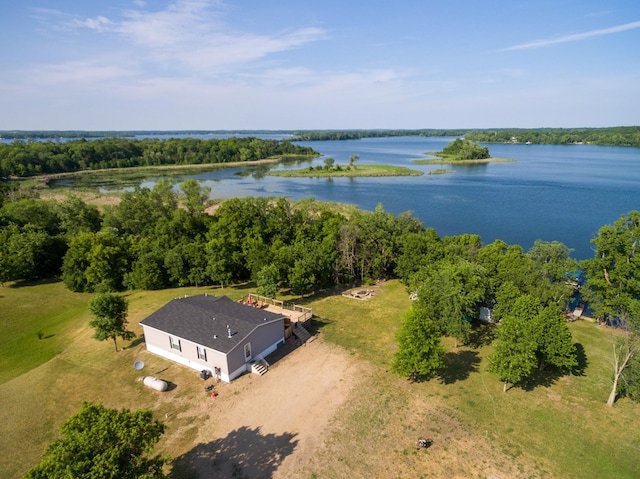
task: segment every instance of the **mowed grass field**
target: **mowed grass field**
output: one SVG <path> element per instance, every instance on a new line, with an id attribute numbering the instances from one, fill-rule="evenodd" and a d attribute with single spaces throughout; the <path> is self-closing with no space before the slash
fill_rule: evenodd
<path id="1" fill-rule="evenodd" d="M 348 402 L 336 413 L 330 434 L 308 468 L 309 477 L 469 477 L 640 478 L 640 406 L 623 398 L 611 409 L 605 403 L 610 389 L 612 332 L 583 321 L 569 325 L 580 350 L 581 368 L 571 376 L 540 375 L 532 384 L 503 393 L 500 380 L 485 370 L 493 331 L 490 326 L 478 326 L 472 347 L 453 348 L 453 342 L 445 340 L 447 368 L 442 377 L 415 385 L 389 371 L 396 345 L 395 336 L 410 302 L 402 285 L 395 280 L 376 287 L 376 295 L 366 302 L 329 293 L 300 300 L 315 310 L 314 327 L 321 341 L 333 343 L 347 350 L 362 366 L 362 380 Z M 6 285 L 0 289 L 0 331 L 4 340 L 0 348 L 0 478 L 17 478 L 37 462 L 46 445 L 57 435 L 57 426 L 76 411 L 83 400 L 100 401 L 108 407 L 147 408 L 161 411 L 172 420 L 158 450 L 175 458 L 192 448 L 199 424 L 187 412 L 198 397 L 188 391 L 201 389 L 201 381 L 194 372 L 148 354 L 140 337 L 124 345 L 126 350 L 115 353 L 112 343 L 93 340 L 87 307 L 91 295 L 69 293 L 60 282 L 24 286 Z M 130 330 L 142 334 L 137 322 L 173 298 L 186 294 L 226 294 L 234 300 L 252 290 L 247 286 L 235 288 L 198 288 L 128 293 Z M 147 375 L 170 367 L 180 380 L 180 391 L 170 403 L 139 385 L 133 361 L 144 358 Z M 434 441 L 429 450 L 418 450 L 414 444 L 422 436 Z"/>

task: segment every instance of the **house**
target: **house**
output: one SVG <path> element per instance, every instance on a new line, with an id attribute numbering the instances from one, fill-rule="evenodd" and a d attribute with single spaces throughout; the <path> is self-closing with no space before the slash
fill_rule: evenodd
<path id="1" fill-rule="evenodd" d="M 199 371 L 204 371 L 224 381 L 229 382 L 251 368 L 250 364 L 268 355 L 284 343 L 284 319 L 283 315 L 235 302 L 225 296 L 203 295 L 179 298 L 173 300 L 140 322 L 143 328 L 146 346 L 148 351 Z"/>

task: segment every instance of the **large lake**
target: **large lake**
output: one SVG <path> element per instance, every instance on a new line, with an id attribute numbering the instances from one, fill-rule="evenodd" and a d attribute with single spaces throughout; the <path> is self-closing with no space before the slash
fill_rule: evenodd
<path id="1" fill-rule="evenodd" d="M 561 241 L 574 250 L 573 256 L 578 259 L 593 257 L 591 241 L 601 226 L 612 223 L 624 213 L 640 208 L 640 148 L 610 147 L 587 145 L 552 145 L 488 144 L 491 156 L 511 158 L 517 162 L 454 167 L 455 173 L 432 175 L 426 173 L 443 165 L 415 165 L 411 160 L 425 157 L 425 152 L 441 150 L 453 138 L 396 137 L 340 141 L 300 142 L 326 155 L 303 166 L 323 164 L 324 157 L 333 157 L 338 163 L 347 164 L 351 155 L 356 154 L 360 157 L 357 164 L 378 163 L 401 165 L 424 171 L 425 175 L 416 177 L 314 179 L 310 178 L 284 178 L 264 176 L 259 173 L 241 176 L 238 169 L 215 171 L 189 176 L 212 188 L 212 198 L 224 198 L 248 196 L 283 196 L 293 199 L 313 197 L 318 200 L 355 204 L 364 209 L 373 210 L 380 202 L 386 211 L 396 214 L 409 210 L 428 227 L 433 227 L 442 236 L 471 233 L 480 235 L 485 245 L 499 238 L 510 244 L 519 244 L 528 250 L 536 239 Z M 148 179 L 142 186 L 151 186 L 158 179 Z"/>

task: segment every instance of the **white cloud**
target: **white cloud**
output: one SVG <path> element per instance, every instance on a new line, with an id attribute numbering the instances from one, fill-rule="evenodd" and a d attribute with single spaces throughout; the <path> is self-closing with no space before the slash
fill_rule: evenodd
<path id="1" fill-rule="evenodd" d="M 326 32 L 320 28 L 309 27 L 269 34 L 258 34 L 245 32 L 229 31 L 222 18 L 224 11 L 220 3 L 213 0 L 178 0 L 160 11 L 130 10 L 123 12 L 123 18 L 118 21 L 101 16 L 84 19 L 75 19 L 70 23 L 74 27 L 88 28 L 98 33 L 109 32 L 119 34 L 128 46 L 126 56 L 139 58 L 141 63 L 161 68 L 165 73 L 184 76 L 227 73 L 230 69 L 246 65 L 275 53 L 293 49 L 326 37 Z"/>
<path id="2" fill-rule="evenodd" d="M 99 32 L 111 30 L 113 24 L 110 20 L 103 16 L 99 16 L 95 18 L 88 18 L 83 20 L 75 19 L 71 22 L 74 26 L 85 27 Z"/>
<path id="3" fill-rule="evenodd" d="M 640 21 L 633 22 L 603 29 L 599 29 L 577 34 L 566 35 L 557 38 L 538 40 L 520 44 L 505 48 L 497 51 L 510 51 L 532 49 L 545 47 L 556 44 L 577 41 L 599 36 L 607 35 L 621 32 L 633 29 L 640 28 Z"/>

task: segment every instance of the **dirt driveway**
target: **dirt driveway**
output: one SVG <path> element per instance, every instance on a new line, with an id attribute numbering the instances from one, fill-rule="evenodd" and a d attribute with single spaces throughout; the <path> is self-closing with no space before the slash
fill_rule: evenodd
<path id="1" fill-rule="evenodd" d="M 272 365 L 268 373 L 262 376 L 248 374 L 230 383 L 217 386 L 218 396 L 199 403 L 197 412 L 191 408 L 185 413 L 201 423 L 194 427 L 194 448 L 174 460 L 177 471 L 197 471 L 198 477 L 285 478 L 308 477 L 310 472 L 303 472 L 316 451 L 322 447 L 335 413 L 346 400 L 357 382 L 357 363 L 344 351 L 321 340 L 316 340 L 298 348 Z"/>

